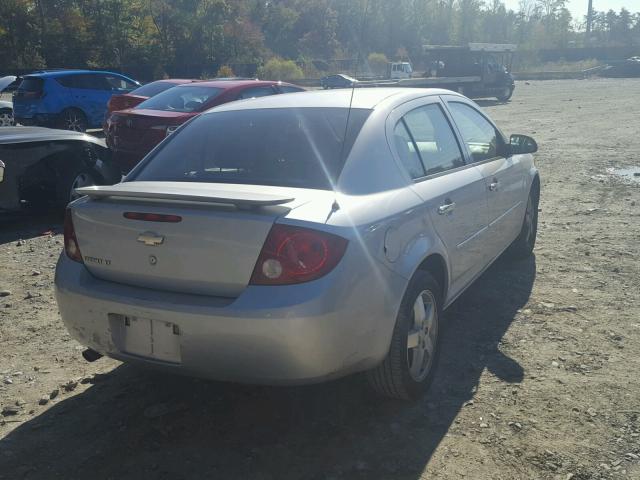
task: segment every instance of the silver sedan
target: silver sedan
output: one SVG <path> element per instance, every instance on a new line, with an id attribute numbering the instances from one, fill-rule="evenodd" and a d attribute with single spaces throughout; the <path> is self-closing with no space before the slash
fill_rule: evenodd
<path id="1" fill-rule="evenodd" d="M 65 248 L 56 267 L 56 294 L 62 318 L 72 336 L 89 348 L 85 357 L 92 360 L 103 355 L 190 375 L 239 382 L 271 384 L 311 383 L 365 371 L 373 388 L 385 395 L 404 399 L 418 397 L 429 385 L 437 363 L 442 312 L 502 253 L 518 259 L 530 255 L 535 244 L 540 180 L 531 154 L 538 148 L 532 138 L 522 135 L 505 136 L 473 102 L 451 91 L 424 89 L 359 89 L 296 93 L 231 103 L 214 109 L 188 122 L 152 151 L 119 185 L 80 188 L 84 196 L 69 205 L 65 221 Z"/>

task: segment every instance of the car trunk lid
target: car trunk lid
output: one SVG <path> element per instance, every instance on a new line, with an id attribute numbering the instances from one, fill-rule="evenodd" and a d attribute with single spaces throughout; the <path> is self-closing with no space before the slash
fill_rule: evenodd
<path id="1" fill-rule="evenodd" d="M 276 219 L 312 199 L 315 192 L 302 189 L 248 185 L 210 184 L 175 182 L 126 182 L 114 186 L 79 189 L 79 193 L 88 194 L 91 199 L 78 202 L 73 208 L 73 222 L 86 268 L 97 278 L 125 284 L 170 291 L 236 298 L 248 284 L 257 259 L 268 233 Z M 126 218 L 127 213 L 157 215 L 145 217 L 161 221 L 149 221 Z"/>
<path id="2" fill-rule="evenodd" d="M 113 148 L 118 151 L 136 153 L 143 155 L 147 153 L 167 136 L 166 127 L 182 124 L 193 115 L 182 112 L 170 112 L 151 110 L 126 110 L 112 113 L 109 123 L 109 134 Z"/>

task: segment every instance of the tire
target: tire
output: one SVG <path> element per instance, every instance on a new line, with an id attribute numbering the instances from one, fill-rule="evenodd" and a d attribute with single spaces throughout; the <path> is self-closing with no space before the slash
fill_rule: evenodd
<path id="1" fill-rule="evenodd" d="M 65 207 L 70 202 L 80 197 L 74 190 L 81 187 L 94 185 L 98 185 L 100 183 L 96 180 L 97 175 L 89 170 L 86 167 L 68 171 L 59 178 L 56 187 L 56 202 L 59 207 Z"/>
<path id="2" fill-rule="evenodd" d="M 70 108 L 63 111 L 60 115 L 58 123 L 58 127 L 65 130 L 69 130 L 81 132 L 85 132 L 88 127 L 88 122 L 85 114 L 81 110 L 74 108 Z"/>
<path id="3" fill-rule="evenodd" d="M 15 125 L 14 117 L 13 115 L 13 111 L 10 109 L 6 108 L 4 109 L 0 109 L 0 127 L 7 126 L 11 126 Z"/>
<path id="4" fill-rule="evenodd" d="M 536 187 L 533 186 L 528 197 L 526 210 L 521 230 L 518 236 L 508 248 L 505 253 L 508 258 L 515 260 L 519 260 L 527 258 L 532 254 L 535 245 L 537 233 L 538 217 L 538 204 L 539 200 Z"/>
<path id="5" fill-rule="evenodd" d="M 513 87 L 505 87 L 502 93 L 496 96 L 497 100 L 501 102 L 507 102 L 512 96 L 515 88 Z"/>
<path id="6" fill-rule="evenodd" d="M 366 373 L 368 383 L 378 393 L 384 396 L 397 399 L 408 400 L 418 399 L 425 393 L 432 381 L 439 357 L 440 320 L 442 312 L 442 289 L 432 275 L 425 271 L 418 271 L 410 281 L 401 303 L 387 356 L 380 365 Z M 416 312 L 420 310 L 421 305 L 424 316 L 422 326 L 416 323 Z M 409 348 L 410 341 L 416 347 Z M 422 351 L 422 357 L 416 356 Z"/>

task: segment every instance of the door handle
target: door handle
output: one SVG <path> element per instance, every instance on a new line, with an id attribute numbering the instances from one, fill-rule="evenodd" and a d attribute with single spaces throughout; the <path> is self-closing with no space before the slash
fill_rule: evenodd
<path id="1" fill-rule="evenodd" d="M 439 215 L 443 215 L 452 212 L 455 208 L 456 206 L 455 202 L 450 201 L 452 200 L 447 199 L 443 205 L 439 206 L 437 210 Z"/>
<path id="2" fill-rule="evenodd" d="M 499 186 L 499 182 L 495 177 L 489 185 L 489 190 L 492 191 L 497 191 Z"/>

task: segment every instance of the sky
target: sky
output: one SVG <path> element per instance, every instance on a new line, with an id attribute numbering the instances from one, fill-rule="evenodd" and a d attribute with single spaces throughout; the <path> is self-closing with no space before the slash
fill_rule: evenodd
<path id="1" fill-rule="evenodd" d="M 640 11 L 640 0 L 593 0 L 593 9 L 599 11 L 607 11 L 611 8 L 618 13 L 623 6 L 633 13 Z M 588 0 L 567 0 L 567 6 L 575 20 L 581 20 L 586 16 L 588 5 Z M 504 0 L 507 7 L 508 8 L 516 10 L 518 9 L 519 0 Z"/>

